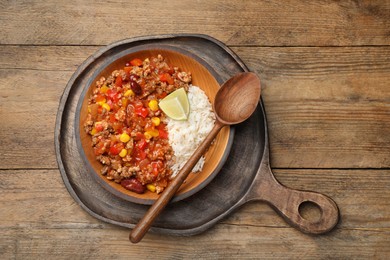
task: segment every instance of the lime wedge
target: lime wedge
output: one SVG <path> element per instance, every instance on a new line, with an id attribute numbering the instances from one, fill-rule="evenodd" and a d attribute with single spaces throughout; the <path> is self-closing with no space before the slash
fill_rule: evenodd
<path id="1" fill-rule="evenodd" d="M 186 120 L 188 119 L 189 111 L 189 103 L 186 91 L 185 92 L 184 88 L 181 88 L 176 90 L 167 96 L 159 102 L 159 106 L 162 111 L 169 117 L 172 119 L 177 120 Z"/>

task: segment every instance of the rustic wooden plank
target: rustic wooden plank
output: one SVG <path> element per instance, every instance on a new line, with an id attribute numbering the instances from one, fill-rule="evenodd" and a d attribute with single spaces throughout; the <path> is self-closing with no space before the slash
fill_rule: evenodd
<path id="1" fill-rule="evenodd" d="M 1 157 L 0 168 L 37 168 L 58 167 L 55 160 L 54 143 L 54 128 L 56 115 L 60 97 L 67 81 L 71 76 L 72 72 L 59 72 L 32 70 L 27 71 L 23 70 L 0 70 L 0 120 L 1 124 L 0 131 L 0 155 Z"/>
<path id="2" fill-rule="evenodd" d="M 389 168 L 390 140 L 390 89 L 388 85 L 390 78 L 390 47 L 294 48 L 260 48 L 238 47 L 233 49 L 243 60 L 250 69 L 258 73 L 262 80 L 263 90 L 262 94 L 267 115 L 271 150 L 271 166 L 278 168 L 362 168 Z M 96 51 L 98 47 L 3 46 L 0 50 L 0 87 L 1 91 L 0 100 L 0 137 L 1 168 L 56 168 L 53 140 L 55 117 L 62 92 L 76 67 Z M 28 161 L 25 154 L 29 154 Z"/>
<path id="3" fill-rule="evenodd" d="M 254 0 L 242 2 L 237 0 L 225 1 L 194 1 L 186 0 L 165 2 L 159 1 L 137 1 L 130 4 L 118 1 L 1 1 L 0 6 L 1 37 L 0 44 L 83 45 L 103 45 L 126 38 L 142 35 L 180 33 L 200 33 L 210 35 L 230 45 L 294 46 L 389 45 L 390 11 L 390 1 L 317 1 L 302 2 L 298 0 L 281 1 L 260 1 Z"/>
<path id="4" fill-rule="evenodd" d="M 389 167 L 390 159 L 390 89 L 388 85 L 390 78 L 390 48 L 365 48 L 233 48 L 250 69 L 258 73 L 263 81 L 263 90 L 262 94 L 267 116 L 271 150 L 271 166 L 276 167 L 313 168 L 339 168 L 349 167 L 354 168 Z"/>
<path id="5" fill-rule="evenodd" d="M 124 258 L 134 256 L 169 258 L 190 258 L 197 255 L 200 259 L 249 257 L 306 258 L 323 257 L 338 258 L 384 258 L 390 256 L 390 249 L 388 243 L 390 236 L 389 198 L 390 170 L 289 170 L 275 170 L 276 177 L 287 186 L 300 189 L 310 189 L 326 193 L 335 199 L 339 205 L 341 213 L 341 222 L 335 230 L 328 234 L 320 236 L 308 236 L 290 227 L 268 206 L 255 202 L 245 205 L 219 224 L 201 235 L 186 237 L 165 236 L 153 234 L 147 234 L 142 242 L 132 246 L 128 240 L 129 230 L 98 221 L 83 211 L 68 194 L 57 170 L 0 170 L 1 195 L 0 200 L 0 228 L 2 235 L 0 239 L 0 255 L 1 259 L 18 258 L 67 258 L 71 257 L 82 258 L 95 257 L 102 258 Z"/>
<path id="6" fill-rule="evenodd" d="M 166 237 L 148 234 L 140 244 L 132 245 L 127 239 L 128 231 L 113 228 L 107 229 L 85 229 L 81 231 L 77 229 L 53 229 L 45 228 L 39 229 L 22 227 L 2 232 L 2 249 L 0 256 L 4 259 L 53 259 L 91 259 L 125 259 L 142 257 L 148 259 L 154 258 L 165 259 L 259 259 L 269 258 L 286 259 L 311 259 L 315 258 L 326 259 L 387 259 L 390 255 L 390 250 L 388 246 L 388 239 L 390 231 L 362 230 L 345 230 L 329 235 L 318 237 L 303 236 L 293 229 L 279 229 L 259 227 L 241 227 L 226 225 L 220 225 L 204 235 L 193 237 Z M 354 240 L 352 245 L 350 239 Z"/>
<path id="7" fill-rule="evenodd" d="M 68 193 L 61 178 L 58 170 L 0 170 L 1 190 L 0 202 L 2 209 L 0 213 L 0 223 L 2 228 L 11 228 L 16 224 L 34 226 L 38 228 L 42 228 L 47 225 L 56 228 L 76 227 L 81 228 L 105 228 L 110 225 L 95 219 L 84 212 Z M 300 169 L 296 170 L 286 169 L 284 170 L 275 170 L 275 176 L 282 184 L 295 189 L 317 191 L 326 194 L 335 200 L 341 210 L 341 221 L 336 229 L 375 229 L 390 228 L 390 217 L 388 213 L 390 209 L 390 203 L 388 199 L 390 195 L 390 170 L 308 170 Z M 235 211 L 229 218 L 222 221 L 222 223 L 233 225 L 273 227 L 290 227 L 270 208 L 261 202 L 252 202 Z"/>
<path id="8" fill-rule="evenodd" d="M 0 69 L 31 70 L 60 72 L 67 71 L 71 73 L 75 72 L 78 67 L 85 60 L 100 48 L 103 46 L 14 46 L 10 46 L 3 46 L 0 49 Z"/>

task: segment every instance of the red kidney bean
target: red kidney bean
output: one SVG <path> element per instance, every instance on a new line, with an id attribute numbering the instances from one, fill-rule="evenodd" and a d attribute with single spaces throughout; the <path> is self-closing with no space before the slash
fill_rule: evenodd
<path id="1" fill-rule="evenodd" d="M 139 78 L 139 76 L 135 74 L 130 74 L 129 79 L 131 80 L 129 81 L 133 81 L 136 82 Z"/>
<path id="2" fill-rule="evenodd" d="M 141 194 L 145 192 L 145 188 L 137 179 L 133 178 L 129 179 L 125 179 L 121 181 L 121 186 L 128 190 Z"/>
<path id="3" fill-rule="evenodd" d="M 141 95 L 142 93 L 142 89 L 140 85 L 136 82 L 134 81 L 130 81 L 130 84 L 131 88 L 136 95 Z"/>

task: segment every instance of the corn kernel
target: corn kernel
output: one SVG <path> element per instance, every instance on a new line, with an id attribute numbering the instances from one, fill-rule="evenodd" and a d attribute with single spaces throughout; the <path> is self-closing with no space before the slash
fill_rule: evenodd
<path id="1" fill-rule="evenodd" d="M 148 104 L 149 108 L 153 111 L 157 111 L 159 108 L 158 109 L 158 104 L 157 100 L 153 99 L 154 100 L 150 100 Z"/>
<path id="2" fill-rule="evenodd" d="M 147 140 L 150 140 L 152 137 L 150 133 L 149 132 L 145 132 L 144 135 Z"/>
<path id="3" fill-rule="evenodd" d="M 108 93 L 106 92 L 110 89 L 105 85 L 103 85 L 100 89 L 100 93 L 104 93 L 102 94 Z"/>
<path id="4" fill-rule="evenodd" d="M 134 96 L 134 92 L 130 89 L 128 90 L 124 93 L 124 95 L 125 97 Z"/>
<path id="5" fill-rule="evenodd" d="M 159 131 L 156 129 L 151 129 L 147 131 L 144 134 L 146 139 L 152 139 L 150 138 L 155 137 L 159 136 Z"/>
<path id="6" fill-rule="evenodd" d="M 122 101 L 122 108 L 126 108 L 128 104 L 129 99 L 128 99 L 124 97 L 120 100 Z"/>
<path id="7" fill-rule="evenodd" d="M 96 134 L 97 132 L 96 128 L 94 128 L 90 131 L 92 132 L 90 133 L 92 136 Z"/>
<path id="8" fill-rule="evenodd" d="M 110 107 L 107 103 L 103 103 L 102 105 L 101 103 L 102 109 L 103 107 L 106 111 L 110 111 L 111 108 Z"/>
<path id="9" fill-rule="evenodd" d="M 155 137 L 159 136 L 159 131 L 156 129 L 152 129 L 151 132 L 153 137 Z"/>
<path id="10" fill-rule="evenodd" d="M 119 154 L 120 157 L 125 157 L 127 154 L 127 150 L 126 149 L 122 149 L 120 153 Z"/>
<path id="11" fill-rule="evenodd" d="M 161 121 L 160 118 L 156 117 L 152 117 L 151 119 L 152 123 L 156 126 L 160 126 L 159 125 Z"/>
<path id="12" fill-rule="evenodd" d="M 120 141 L 126 143 L 130 140 L 130 136 L 126 133 L 122 133 L 120 137 Z"/>
<path id="13" fill-rule="evenodd" d="M 154 192 L 156 191 L 156 189 L 155 185 L 151 184 L 147 184 L 146 187 L 149 191 Z"/>

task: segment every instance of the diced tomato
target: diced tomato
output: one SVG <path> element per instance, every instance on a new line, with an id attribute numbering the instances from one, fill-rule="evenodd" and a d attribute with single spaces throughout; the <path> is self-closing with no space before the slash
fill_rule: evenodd
<path id="1" fill-rule="evenodd" d="M 101 131 L 104 129 L 103 125 L 101 123 L 97 123 L 96 125 L 95 123 L 95 127 L 96 131 L 100 132 Z"/>
<path id="2" fill-rule="evenodd" d="M 119 75 L 120 76 L 116 77 L 115 84 L 116 86 L 121 87 L 123 82 L 122 77 Z"/>
<path id="3" fill-rule="evenodd" d="M 127 73 L 125 74 L 130 74 L 130 73 L 132 69 L 132 67 L 127 66 L 123 68 L 125 69 L 123 70 Z"/>
<path id="4" fill-rule="evenodd" d="M 113 103 L 117 103 L 118 102 L 120 98 L 120 94 L 115 90 L 109 89 L 106 94 L 107 94 L 107 98 L 113 102 Z"/>
<path id="5" fill-rule="evenodd" d="M 162 123 L 158 126 L 157 127 L 157 128 L 159 132 L 159 137 L 163 139 L 168 139 L 168 133 L 166 129 L 166 125 Z"/>
<path id="6" fill-rule="evenodd" d="M 168 132 L 164 130 L 160 130 L 162 129 L 158 130 L 159 132 L 159 137 L 163 139 L 168 139 Z"/>
<path id="7" fill-rule="evenodd" d="M 133 66 L 141 66 L 143 63 L 144 62 L 140 59 L 136 58 L 132 60 L 131 59 L 130 64 Z"/>
<path id="8" fill-rule="evenodd" d="M 160 74 L 159 77 L 160 81 L 165 82 L 166 82 L 171 85 L 174 84 L 174 80 L 173 79 L 169 73 L 162 73 L 164 74 Z"/>
<path id="9" fill-rule="evenodd" d="M 159 161 L 155 161 L 151 163 L 152 168 L 152 172 L 154 175 L 158 175 L 162 168 L 164 168 L 164 165 L 162 161 L 158 160 Z"/>
<path id="10" fill-rule="evenodd" d="M 140 150 L 144 150 L 146 148 L 147 144 L 146 140 L 147 139 L 143 138 L 141 139 L 137 142 L 137 146 Z"/>
<path id="11" fill-rule="evenodd" d="M 112 146 L 111 148 L 110 146 L 109 153 L 113 155 L 118 155 L 120 152 L 115 146 Z"/>
<path id="12" fill-rule="evenodd" d="M 119 121 L 115 118 L 115 114 L 110 114 L 109 118 L 109 122 L 112 123 L 117 122 L 115 121 Z"/>
<path id="13" fill-rule="evenodd" d="M 135 113 L 138 115 L 144 117 L 142 118 L 146 118 L 146 117 L 149 113 L 147 109 L 144 107 L 136 107 L 135 109 Z"/>
<path id="14" fill-rule="evenodd" d="M 100 102 L 105 102 L 106 100 L 106 99 L 103 95 L 99 94 L 98 94 L 95 99 L 95 100 L 97 103 Z"/>
<path id="15" fill-rule="evenodd" d="M 95 146 L 94 148 L 94 152 L 96 156 L 101 155 L 105 152 L 105 148 L 104 143 L 103 141 L 99 141 Z"/>
<path id="16" fill-rule="evenodd" d="M 118 104 L 119 103 L 116 103 L 109 99 L 110 100 L 107 100 L 106 104 L 110 107 L 110 111 L 113 110 L 111 111 L 116 111 L 120 108 Z"/>
<path id="17" fill-rule="evenodd" d="M 134 149 L 133 156 L 133 158 L 137 161 L 141 161 L 145 159 L 146 157 L 146 152 L 143 151 L 143 150 L 136 148 L 138 149 Z"/>
<path id="18" fill-rule="evenodd" d="M 114 155 L 118 155 L 124 147 L 123 143 L 115 143 L 114 145 L 110 147 L 109 152 L 110 154 Z"/>
<path id="19" fill-rule="evenodd" d="M 123 132 L 123 124 L 121 122 L 117 121 L 116 121 L 112 123 L 112 128 L 116 131 L 114 132 L 121 133 Z"/>
<path id="20" fill-rule="evenodd" d="M 135 142 L 136 141 L 140 141 L 138 140 L 144 139 L 144 134 L 140 132 L 137 132 L 134 137 Z"/>

